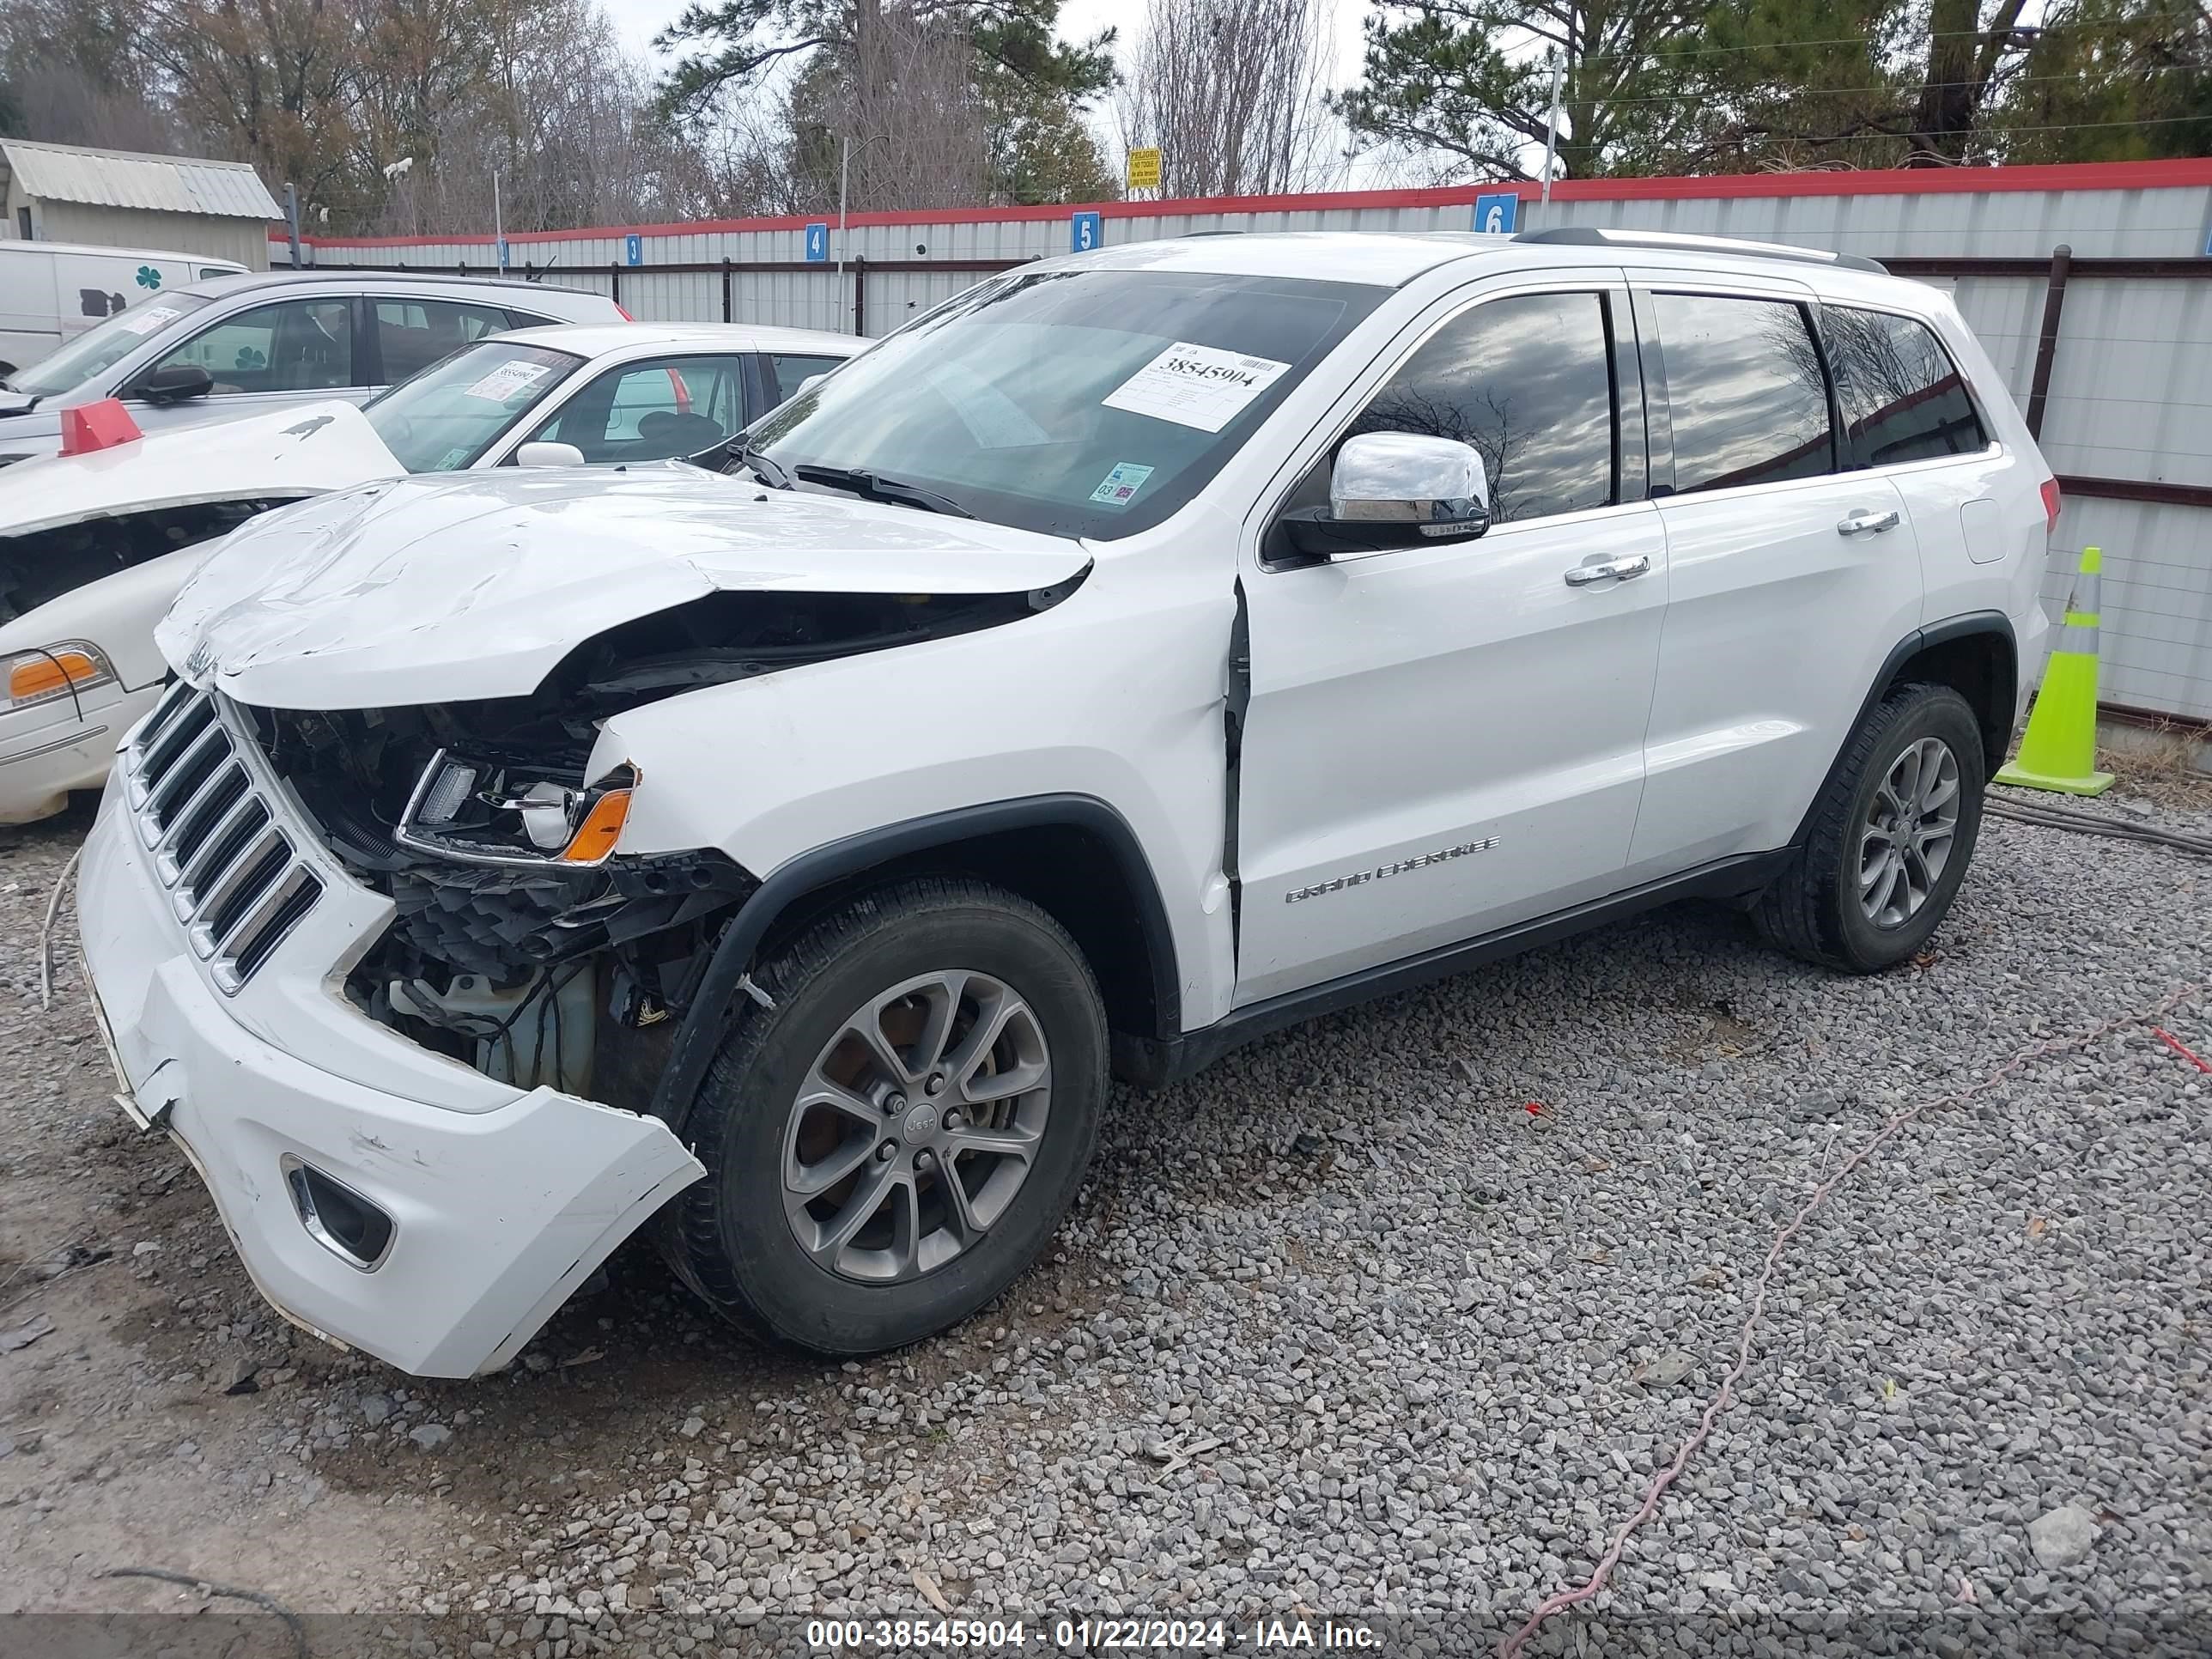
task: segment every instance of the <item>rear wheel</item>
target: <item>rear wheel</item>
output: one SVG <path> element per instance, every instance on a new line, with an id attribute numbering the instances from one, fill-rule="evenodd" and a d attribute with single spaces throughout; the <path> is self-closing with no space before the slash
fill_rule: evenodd
<path id="1" fill-rule="evenodd" d="M 824 1354 L 861 1355 L 917 1341 L 960 1320 L 1000 1293 L 1042 1250 L 1079 1185 L 1091 1153 L 1108 1084 L 1103 1000 L 1076 945 L 1047 913 L 1018 896 L 975 881 L 921 878 L 888 887 L 816 922 L 753 972 L 775 1006 L 745 1006 L 727 1032 L 687 1127 L 708 1175 L 672 1205 L 663 1224 L 663 1247 L 678 1273 L 724 1316 L 763 1334 Z"/>
<path id="2" fill-rule="evenodd" d="M 1769 941 L 1803 958 L 1854 972 L 1875 972 L 1918 954 L 1947 914 L 1973 854 L 1981 814 L 1984 762 L 1978 725 L 1968 703 L 1950 687 L 1911 684 L 1889 693 L 1855 732 L 1815 807 L 1806 842 L 1790 867 L 1758 900 L 1753 916 Z"/>

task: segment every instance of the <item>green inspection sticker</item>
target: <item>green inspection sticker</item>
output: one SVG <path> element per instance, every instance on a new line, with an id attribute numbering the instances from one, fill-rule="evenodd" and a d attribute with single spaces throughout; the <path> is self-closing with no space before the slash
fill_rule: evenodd
<path id="1" fill-rule="evenodd" d="M 1116 464 L 1089 498 L 1093 501 L 1117 507 L 1126 506 L 1155 469 L 1152 467 L 1123 462 Z"/>

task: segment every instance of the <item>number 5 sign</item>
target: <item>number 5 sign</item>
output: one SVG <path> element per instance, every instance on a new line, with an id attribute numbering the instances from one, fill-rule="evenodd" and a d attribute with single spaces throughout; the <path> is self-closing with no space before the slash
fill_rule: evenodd
<path id="1" fill-rule="evenodd" d="M 1072 251 L 1077 252 L 1090 252 L 1103 245 L 1103 222 L 1101 215 L 1098 211 L 1075 212 L 1072 221 Z"/>

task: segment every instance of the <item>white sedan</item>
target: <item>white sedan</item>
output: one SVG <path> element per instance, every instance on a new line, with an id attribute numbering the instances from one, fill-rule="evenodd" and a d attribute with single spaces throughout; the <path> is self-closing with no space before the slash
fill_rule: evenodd
<path id="1" fill-rule="evenodd" d="M 617 465 L 704 456 L 764 412 L 869 343 L 854 337 L 769 327 L 625 323 L 529 328 L 473 343 L 361 407 L 336 401 L 217 425 L 159 432 L 89 453 L 34 459 L 0 471 L 0 665 L 8 681 L 0 712 L 0 823 L 27 823 L 63 810 L 70 791 L 100 787 L 118 739 L 153 703 L 167 668 L 152 643 L 153 628 L 211 543 L 255 514 L 291 501 L 404 474 L 512 465 Z"/>

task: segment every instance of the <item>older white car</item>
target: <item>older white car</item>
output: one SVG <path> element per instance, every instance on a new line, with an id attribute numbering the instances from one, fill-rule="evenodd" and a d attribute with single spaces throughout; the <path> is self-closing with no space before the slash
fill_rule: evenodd
<path id="1" fill-rule="evenodd" d="M 867 343 L 852 337 L 776 328 L 615 323 L 521 330 L 466 346 L 362 408 L 335 401 L 227 423 L 164 431 L 90 454 L 37 459 L 0 471 L 0 667 L 7 675 L 7 701 L 0 708 L 0 823 L 25 823 L 63 810 L 70 791 L 98 787 L 107 774 L 118 736 L 149 708 L 167 670 L 152 641 L 153 628 L 210 540 L 269 507 L 380 478 L 515 465 L 607 465 L 700 455 Z"/>

